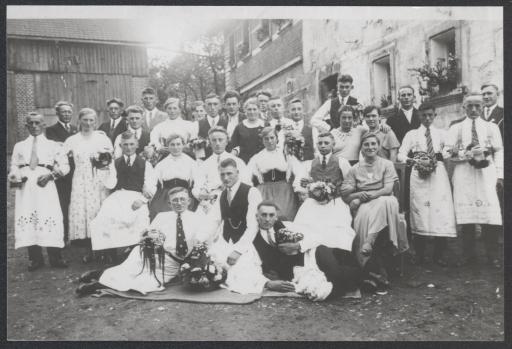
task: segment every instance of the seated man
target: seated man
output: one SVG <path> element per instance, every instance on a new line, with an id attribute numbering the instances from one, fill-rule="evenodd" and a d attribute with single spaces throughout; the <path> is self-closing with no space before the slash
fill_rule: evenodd
<path id="1" fill-rule="evenodd" d="M 304 244 L 305 240 L 295 243 L 277 243 L 275 233 L 286 226 L 278 220 L 277 207 L 273 202 L 265 201 L 258 205 L 257 216 L 259 231 L 254 241 L 254 245 L 262 262 L 261 266 L 265 281 L 265 288 L 280 292 L 295 292 L 295 285 L 290 282 L 294 277 L 294 266 L 305 266 Z M 334 285 L 329 296 L 343 295 L 347 292 L 356 290 L 358 285 L 358 278 L 359 270 L 349 251 L 316 244 L 313 248 L 316 267 L 325 274 L 327 280 Z M 312 235 L 305 230 L 305 234 Z M 314 235 L 309 237 L 315 239 Z"/>
<path id="2" fill-rule="evenodd" d="M 350 169 L 341 189 L 344 199 L 349 205 L 354 214 L 354 229 L 357 235 L 354 242 L 354 252 L 359 263 L 373 280 L 374 285 L 386 288 L 389 284 L 383 258 L 390 242 L 399 253 L 403 252 L 409 248 L 405 229 L 400 225 L 398 200 L 392 195 L 394 182 L 398 179 L 393 163 L 378 156 L 379 140 L 374 134 L 368 132 L 363 138 L 361 144 L 364 159 Z"/>
<path id="3" fill-rule="evenodd" d="M 219 168 L 220 176 L 225 188 L 221 193 L 219 198 L 208 213 L 206 228 L 206 233 L 210 238 L 210 255 L 214 260 L 228 270 L 226 284 L 230 290 L 240 293 L 252 293 L 261 291 L 261 286 L 254 276 L 260 274 L 259 258 L 252 243 L 258 231 L 256 216 L 257 206 L 262 200 L 260 192 L 255 188 L 241 182 L 237 162 L 230 157 L 220 162 Z"/>
<path id="4" fill-rule="evenodd" d="M 115 249 L 110 254 L 114 263 L 116 259 L 115 248 L 131 246 L 137 244 L 140 240 L 140 234 L 149 224 L 149 213 L 147 203 L 154 194 L 156 188 L 150 186 L 153 169 L 150 163 L 146 161 L 136 154 L 138 143 L 136 136 L 129 130 L 120 135 L 120 146 L 122 150 L 122 156 L 115 160 L 115 165 L 117 181 L 113 193 L 105 199 L 98 214 L 91 222 L 91 241 L 93 250 Z"/>
<path id="5" fill-rule="evenodd" d="M 165 284 L 178 275 L 181 261 L 188 255 L 194 245 L 201 242 L 199 232 L 203 222 L 195 214 L 187 209 L 190 199 L 187 188 L 175 187 L 169 191 L 169 203 L 173 210 L 159 213 L 149 227 L 162 233 L 165 237 L 160 239 L 166 257 L 154 253 L 155 264 L 153 269 L 148 262 L 144 260 L 140 245 L 135 247 L 125 261 L 121 264 L 102 271 L 98 270 L 87 272 L 80 277 L 81 284 L 75 292 L 80 295 L 90 294 L 101 288 L 110 288 L 120 291 L 134 290 L 145 294 L 149 292 L 160 291 L 164 289 Z M 163 264 L 158 262 L 163 259 Z"/>

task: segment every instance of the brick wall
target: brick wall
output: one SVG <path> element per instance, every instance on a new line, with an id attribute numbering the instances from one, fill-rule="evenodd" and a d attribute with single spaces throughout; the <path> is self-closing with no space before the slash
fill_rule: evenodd
<path id="1" fill-rule="evenodd" d="M 257 79 L 262 77 L 287 63 L 293 59 L 302 55 L 302 22 L 300 21 L 285 29 L 273 40 L 262 46 L 261 51 L 252 56 L 247 58 L 244 63 L 233 71 L 227 73 L 227 86 L 234 87 L 239 89 Z"/>
<path id="2" fill-rule="evenodd" d="M 25 127 L 25 118 L 28 113 L 35 110 L 34 95 L 34 82 L 33 75 L 29 74 L 15 74 L 15 79 L 16 113 L 17 125 L 16 123 L 17 135 L 17 141 L 20 141 L 28 136 L 28 132 Z"/>

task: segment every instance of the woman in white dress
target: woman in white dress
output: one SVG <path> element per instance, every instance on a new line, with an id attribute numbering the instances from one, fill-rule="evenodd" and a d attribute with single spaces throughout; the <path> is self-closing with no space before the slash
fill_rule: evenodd
<path id="1" fill-rule="evenodd" d="M 261 135 L 265 148 L 251 158 L 249 162 L 248 167 L 250 171 L 256 178 L 259 183 L 258 188 L 262 194 L 263 200 L 271 200 L 275 202 L 279 208 L 279 215 L 282 220 L 289 221 L 293 221 L 297 211 L 297 204 L 292 185 L 290 181 L 293 173 L 293 168 L 292 164 L 285 156 L 282 148 L 277 148 L 277 143 L 278 135 L 273 127 L 266 127 L 262 130 Z"/>
<path id="2" fill-rule="evenodd" d="M 108 152 L 113 153 L 113 147 L 111 141 L 104 132 L 95 130 L 95 126 L 97 122 L 97 114 L 93 109 L 85 108 L 78 113 L 80 132 L 68 138 L 64 144 L 64 151 L 74 160 L 75 168 L 72 180 L 72 187 L 69 211 L 69 237 L 71 241 L 80 240 L 85 245 L 86 253 L 83 257 L 83 262 L 88 264 L 92 259 L 92 253 L 90 241 L 91 231 L 91 222 L 98 212 L 102 202 L 109 194 L 109 190 L 115 186 L 116 178 L 114 163 L 112 162 L 108 166 L 101 169 L 94 168 L 90 159 L 99 152 Z"/>
<path id="3" fill-rule="evenodd" d="M 175 187 L 184 187 L 190 190 L 198 175 L 198 165 L 191 157 L 183 153 L 185 143 L 185 139 L 179 134 L 171 134 L 167 139 L 168 146 L 170 154 L 156 165 L 153 172 L 152 181 L 148 183 L 150 187 L 157 186 L 157 190 L 149 206 L 150 216 L 151 221 L 155 218 L 158 213 L 171 210 L 167 200 L 167 194 L 169 190 Z"/>
<path id="4" fill-rule="evenodd" d="M 455 216 L 451 188 L 447 172 L 443 162 L 443 149 L 446 138 L 446 131 L 431 126 L 436 115 L 434 105 L 425 102 L 419 108 L 421 126 L 408 132 L 405 136 L 399 149 L 398 160 L 402 162 L 411 161 L 413 156 L 420 151 L 436 157 L 436 169 L 427 177 L 422 179 L 416 169 L 412 169 L 410 179 L 410 220 L 411 230 L 414 235 L 414 246 L 416 254 L 416 264 L 422 264 L 424 260 L 425 243 L 428 237 L 434 237 L 433 261 L 442 266 L 447 266 L 444 255 L 447 243 L 446 238 L 457 238 Z"/>

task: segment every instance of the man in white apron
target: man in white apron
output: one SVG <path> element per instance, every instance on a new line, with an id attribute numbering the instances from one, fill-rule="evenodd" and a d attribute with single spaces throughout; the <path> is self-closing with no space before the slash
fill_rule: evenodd
<path id="1" fill-rule="evenodd" d="M 480 224 L 487 255 L 488 262 L 497 267 L 501 266 L 497 253 L 498 246 L 497 239 L 502 227 L 502 219 L 496 187 L 503 184 L 503 148 L 501 136 L 498 126 L 481 118 L 483 101 L 480 94 L 471 94 L 466 97 L 463 104 L 466 117 L 462 121 L 450 126 L 447 144 L 452 153 L 452 161 L 456 162 L 452 179 L 453 187 L 454 205 L 457 224 L 461 224 L 465 257 L 463 264 L 476 262 L 475 229 L 475 224 Z M 480 160 L 486 160 L 486 164 L 482 162 L 474 163 Z"/>

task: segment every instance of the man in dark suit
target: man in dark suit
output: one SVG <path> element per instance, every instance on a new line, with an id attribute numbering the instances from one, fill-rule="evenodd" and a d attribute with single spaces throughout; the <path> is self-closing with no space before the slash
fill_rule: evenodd
<path id="1" fill-rule="evenodd" d="M 286 226 L 278 219 L 277 207 L 273 202 L 265 201 L 258 204 L 257 217 L 259 231 L 255 238 L 253 243 L 262 262 L 262 268 L 263 274 L 268 280 L 264 287 L 273 290 L 283 292 L 294 292 L 294 286 L 290 281 L 294 278 L 293 270 L 294 266 L 304 266 L 304 252 L 302 242 L 276 243 L 275 233 Z M 359 282 L 359 270 L 350 252 L 335 248 L 329 248 L 323 245 L 316 246 L 315 258 L 318 266 L 325 275 L 328 281 L 333 284 L 333 289 L 330 295 L 343 295 L 348 292 L 357 290 Z"/>
<path id="2" fill-rule="evenodd" d="M 323 104 L 311 118 L 311 125 L 317 128 L 321 132 L 327 132 L 331 129 L 340 127 L 340 117 L 341 113 L 340 111 L 343 106 L 355 106 L 359 104 L 355 97 L 349 96 L 353 88 L 353 77 L 347 74 L 344 74 L 338 77 L 337 86 L 337 94 Z"/>
<path id="3" fill-rule="evenodd" d="M 230 138 L 234 129 L 240 122 L 246 118 L 244 114 L 240 110 L 240 95 L 235 91 L 226 91 L 223 97 L 225 113 L 225 117 L 228 123 L 227 130 Z"/>
<path id="4" fill-rule="evenodd" d="M 156 106 L 158 99 L 155 91 L 152 87 L 148 87 L 143 90 L 142 95 L 142 101 L 144 109 L 143 121 L 143 127 L 150 133 L 156 125 L 168 119 L 167 113 L 159 110 Z"/>
<path id="5" fill-rule="evenodd" d="M 150 134 L 146 129 L 142 127 L 143 123 L 143 117 L 144 111 L 141 107 L 136 105 L 131 105 L 126 110 L 126 118 L 128 125 L 127 130 L 135 134 L 138 144 L 138 146 L 136 150 L 136 154 L 139 155 L 143 152 L 145 147 L 149 144 L 150 140 Z M 121 144 L 121 140 L 122 134 L 118 135 L 114 142 L 114 157 L 119 158 L 122 154 Z"/>
<path id="6" fill-rule="evenodd" d="M 484 84 L 481 88 L 482 96 L 484 104 L 483 117 L 485 120 L 494 123 L 498 125 L 502 137 L 503 139 L 503 125 L 504 109 L 497 105 L 498 95 L 499 97 L 499 91 L 498 87 L 494 84 Z"/>
<path id="7" fill-rule="evenodd" d="M 72 118 L 73 110 L 73 105 L 66 101 L 60 101 L 55 105 L 55 109 L 58 119 L 58 121 L 53 125 L 46 128 L 46 137 L 50 140 L 63 143 L 68 137 L 78 132 L 78 128 L 70 123 Z M 64 238 L 66 242 L 68 240 L 69 218 L 68 214 L 69 210 L 70 197 L 71 193 L 72 179 L 74 168 L 74 162 L 70 158 L 70 170 L 68 174 L 56 180 L 55 182 L 57 189 L 63 217 L 64 229 Z"/>
<path id="8" fill-rule="evenodd" d="M 208 140 L 208 131 L 212 128 L 218 126 L 222 127 L 226 130 L 228 125 L 228 120 L 220 115 L 221 105 L 220 97 L 213 93 L 211 93 L 206 96 L 205 101 L 205 106 L 207 114 L 206 118 L 198 121 L 198 137 Z M 212 154 L 212 150 L 210 145 L 207 145 L 205 152 L 205 158 L 208 158 Z"/>
<path id="9" fill-rule="evenodd" d="M 399 142 L 401 143 L 406 133 L 411 130 L 418 128 L 421 124 L 418 110 L 413 105 L 415 98 L 415 92 L 413 87 L 409 85 L 399 87 L 398 96 L 400 107 L 395 114 L 390 116 L 386 121 L 386 124 L 389 125 L 395 134 Z"/>
<path id="10" fill-rule="evenodd" d="M 101 124 L 98 129 L 104 132 L 111 140 L 113 145 L 118 135 L 122 133 L 127 130 L 127 124 L 125 119 L 121 116 L 124 103 L 118 98 L 114 98 L 107 101 L 107 107 L 110 120 Z"/>

